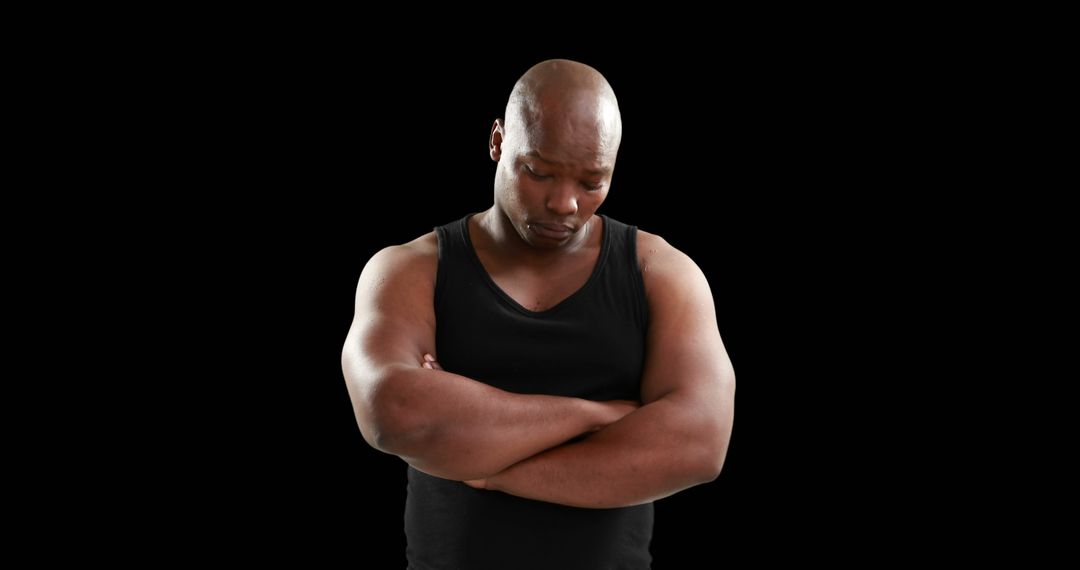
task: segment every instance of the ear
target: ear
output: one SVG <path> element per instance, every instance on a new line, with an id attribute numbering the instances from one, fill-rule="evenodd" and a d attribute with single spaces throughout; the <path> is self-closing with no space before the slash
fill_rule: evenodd
<path id="1" fill-rule="evenodd" d="M 501 119 L 495 119 L 489 139 L 489 155 L 493 161 L 498 162 L 501 156 L 501 146 L 503 142 L 505 134 L 503 123 Z"/>

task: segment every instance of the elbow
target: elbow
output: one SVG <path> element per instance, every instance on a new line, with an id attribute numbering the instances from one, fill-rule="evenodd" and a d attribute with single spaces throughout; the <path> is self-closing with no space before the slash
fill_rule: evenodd
<path id="1" fill-rule="evenodd" d="M 703 431 L 709 435 L 702 439 L 696 453 L 695 472 L 701 483 L 706 483 L 714 481 L 719 477 L 724 466 L 729 446 L 731 433 L 730 422 L 716 422 L 718 423 Z"/>
<path id="2" fill-rule="evenodd" d="M 392 374 L 377 374 L 367 378 L 352 378 L 349 382 L 349 389 L 357 421 L 364 439 L 374 448 L 385 453 L 401 456 L 412 454 L 429 432 L 415 403 L 411 403 Z"/>
<path id="3" fill-rule="evenodd" d="M 730 442 L 734 418 L 734 407 L 735 383 L 734 372 L 725 375 L 723 383 L 722 398 L 722 404 L 718 407 L 719 413 L 712 414 L 709 420 L 700 432 L 706 435 L 702 442 L 699 467 L 699 474 L 703 482 L 713 482 L 719 477 L 725 462 Z"/>
<path id="4" fill-rule="evenodd" d="M 400 456 L 414 455 L 422 446 L 430 431 L 415 407 L 409 405 L 400 395 L 388 394 L 383 397 L 375 399 L 370 409 L 372 420 L 370 427 L 372 433 L 369 441 L 380 451 Z"/>
<path id="5" fill-rule="evenodd" d="M 703 449 L 697 454 L 697 461 L 694 462 L 694 478 L 698 484 L 707 483 L 714 481 L 718 478 L 722 470 L 726 456 L 726 446 L 705 445 Z"/>
<path id="6" fill-rule="evenodd" d="M 378 411 L 379 419 L 362 428 L 366 440 L 375 448 L 385 453 L 401 456 L 410 455 L 418 445 L 422 428 L 416 425 L 407 415 L 383 410 Z"/>
<path id="7" fill-rule="evenodd" d="M 699 475 L 702 483 L 707 483 L 715 481 L 721 473 L 724 462 L 724 456 L 722 455 L 712 455 L 706 458 L 705 464 L 700 468 Z"/>

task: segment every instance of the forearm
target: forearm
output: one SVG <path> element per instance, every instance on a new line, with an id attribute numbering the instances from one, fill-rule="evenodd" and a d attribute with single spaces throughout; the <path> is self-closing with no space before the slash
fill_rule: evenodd
<path id="1" fill-rule="evenodd" d="M 692 486 L 715 479 L 722 465 L 730 432 L 730 421 L 716 421 L 685 414 L 675 402 L 661 399 L 634 412 L 583 441 L 566 444 L 531 457 L 485 480 L 488 489 L 527 498 L 577 507 L 598 508 L 622 507 L 645 503 L 665 497 Z"/>
<path id="2" fill-rule="evenodd" d="M 514 394 L 446 371 L 417 368 L 398 370 L 392 379 L 393 387 L 382 404 L 383 408 L 398 409 L 390 414 L 400 419 L 383 450 L 398 455 L 421 471 L 444 478 L 461 480 L 487 477 L 505 469 L 511 465 L 609 423 L 604 414 L 610 413 L 599 403 L 581 399 L 555 396 Z"/>

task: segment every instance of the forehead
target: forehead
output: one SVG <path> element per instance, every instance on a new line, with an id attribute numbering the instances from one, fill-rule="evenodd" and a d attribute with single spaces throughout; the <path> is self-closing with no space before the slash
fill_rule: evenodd
<path id="1" fill-rule="evenodd" d="M 519 155 L 553 166 L 568 166 L 600 174 L 610 171 L 613 167 L 618 147 L 612 140 L 611 134 L 597 124 L 574 124 L 566 120 L 560 121 L 539 121 L 528 126 L 525 131 Z"/>

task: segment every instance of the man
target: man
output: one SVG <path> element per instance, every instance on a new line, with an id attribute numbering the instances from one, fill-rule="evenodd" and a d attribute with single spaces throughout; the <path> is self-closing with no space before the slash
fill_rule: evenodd
<path id="1" fill-rule="evenodd" d="M 515 85 L 503 118 L 494 122 L 489 141 L 490 157 L 497 162 L 492 206 L 403 245 L 380 250 L 367 264 L 358 282 L 355 317 L 343 351 L 343 368 L 362 435 L 376 449 L 402 457 L 409 465 L 405 521 L 409 565 L 414 569 L 649 568 L 654 500 L 716 478 L 724 461 L 733 421 L 734 373 L 717 328 L 709 284 L 695 263 L 661 238 L 595 213 L 607 196 L 622 132 L 618 103 L 608 81 L 592 67 L 566 60 L 549 60 L 532 67 Z"/>

